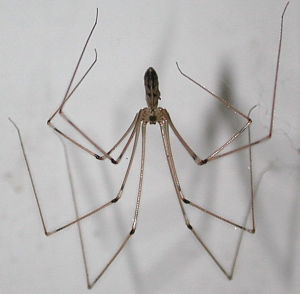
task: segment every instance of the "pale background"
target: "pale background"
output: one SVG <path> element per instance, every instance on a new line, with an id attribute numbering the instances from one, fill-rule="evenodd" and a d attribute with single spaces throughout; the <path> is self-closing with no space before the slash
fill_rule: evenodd
<path id="1" fill-rule="evenodd" d="M 43 232 L 16 132 L 7 118 L 11 117 L 20 127 L 39 192 L 53 199 L 52 207 L 44 207 L 45 211 L 54 211 L 54 216 L 48 222 L 61 224 L 55 215 L 56 197 L 64 196 L 66 176 L 60 178 L 58 171 L 65 168 L 60 144 L 45 122 L 58 106 L 64 94 L 84 43 L 94 21 L 97 6 L 99 10 L 98 24 L 86 53 L 81 74 L 94 58 L 93 47 L 98 49 L 98 62 L 78 95 L 79 106 L 72 115 L 87 122 L 94 133 L 93 137 L 107 149 L 119 138 L 140 108 L 145 107 L 143 83 L 143 75 L 148 66 L 153 66 L 159 74 L 162 97 L 161 105 L 169 110 L 175 123 L 185 136 L 197 137 L 197 123 L 205 125 L 207 121 L 204 99 L 200 99 L 202 92 L 179 75 L 175 62 L 189 75 L 218 93 L 223 82 L 230 79 L 229 88 L 239 100 L 238 105 L 246 114 L 252 106 L 258 104 L 258 123 L 263 134 L 267 132 L 265 114 L 270 110 L 279 33 L 280 16 L 287 1 L 209 1 L 4 1 L 0 4 L 1 42 L 0 51 L 1 146 L 0 249 L 0 293 L 83 293 L 87 292 L 77 230 L 71 229 L 46 238 Z M 297 293 L 300 286 L 299 216 L 300 210 L 299 106 L 300 92 L 300 1 L 291 1 L 286 13 L 276 109 L 274 139 L 255 148 L 253 161 L 255 181 L 257 233 L 253 235 L 245 234 L 232 281 L 227 280 L 184 226 L 166 163 L 155 162 L 156 144 L 152 143 L 158 136 L 158 127 L 149 129 L 148 151 L 154 159 L 147 158 L 146 182 L 143 191 L 141 217 L 137 232 L 130 241 L 129 249 L 123 252 L 90 292 L 101 293 Z M 95 116 L 87 114 L 85 106 L 94 108 Z M 131 172 L 138 178 L 138 168 L 134 166 Z M 187 168 L 184 172 L 186 177 L 194 177 Z M 199 138 L 197 142 L 204 142 L 208 138 Z M 93 251 L 88 254 L 93 260 Z M 198 106 L 204 109 L 200 114 Z M 218 115 L 212 118 L 218 122 Z M 137 250 L 134 244 L 141 244 Z"/>

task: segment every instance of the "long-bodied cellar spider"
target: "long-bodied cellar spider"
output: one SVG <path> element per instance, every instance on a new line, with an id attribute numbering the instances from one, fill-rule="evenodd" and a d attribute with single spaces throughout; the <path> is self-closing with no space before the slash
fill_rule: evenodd
<path id="1" fill-rule="evenodd" d="M 63 100 L 59 107 L 48 120 L 48 125 L 52 128 L 60 135 L 99 161 L 108 160 L 113 164 L 119 164 L 130 145 L 133 144 L 131 154 L 123 181 L 116 197 L 102 205 L 96 209 L 84 215 L 79 215 L 76 209 L 76 201 L 74 198 L 74 202 L 77 218 L 76 219 L 54 230 L 49 231 L 46 226 L 38 195 L 36 191 L 33 179 L 23 144 L 20 132 L 17 126 L 12 122 L 17 129 L 27 167 L 45 234 L 48 236 L 75 224 L 79 225 L 81 221 L 111 205 L 117 203 L 122 197 L 132 165 L 136 151 L 140 133 L 142 137 L 142 143 L 139 179 L 135 211 L 131 228 L 125 239 L 106 265 L 94 280 L 90 281 L 88 277 L 88 273 L 84 247 L 81 239 L 81 244 L 87 280 L 88 288 L 92 288 L 113 262 L 136 231 L 142 192 L 145 157 L 146 135 L 146 128 L 147 124 L 154 125 L 157 123 L 160 127 L 161 134 L 166 157 L 175 190 L 185 223 L 188 228 L 228 279 L 232 279 L 233 271 L 228 272 L 216 258 L 201 238 L 192 225 L 186 212 L 185 205 L 191 206 L 234 227 L 250 233 L 255 233 L 254 205 L 254 198 L 252 178 L 251 153 L 251 147 L 271 138 L 273 130 L 273 125 L 276 94 L 282 40 L 283 24 L 283 19 L 288 3 L 287 3 L 283 11 L 281 18 L 280 33 L 276 66 L 269 131 L 267 135 L 262 138 L 251 142 L 250 127 L 252 121 L 249 116 L 251 111 L 247 115 L 241 112 L 233 106 L 185 74 L 181 69 L 177 62 L 176 64 L 179 71 L 183 76 L 201 88 L 212 96 L 237 115 L 244 119 L 244 123 L 238 131 L 208 156 L 204 158 L 199 156 L 193 151 L 180 134 L 173 123 L 167 110 L 158 106 L 158 102 L 161 98 L 159 89 L 158 76 L 155 70 L 151 66 L 146 72 L 144 76 L 144 81 L 146 96 L 147 107 L 140 110 L 135 116 L 131 124 L 124 134 L 109 151 L 105 151 L 67 116 L 64 111 L 67 102 L 97 62 L 97 52 L 95 49 L 95 58 L 93 62 L 77 84 L 73 87 L 73 83 L 82 59 L 90 39 L 96 27 L 98 18 L 98 11 L 97 9 L 96 19 L 84 46 L 72 77 Z M 181 187 L 173 158 L 169 132 L 169 127 L 198 166 L 209 164 L 212 161 L 225 157 L 242 150 L 248 150 L 250 161 L 250 178 L 251 186 L 250 200 L 251 211 L 250 209 L 251 222 L 251 226 L 246 226 L 242 223 L 235 222 L 191 201 L 184 193 Z M 87 141 L 95 148 L 96 152 L 77 141 L 67 134 L 56 127 L 52 122 L 53 118 L 59 115 Z M 249 143 L 229 151 L 226 148 L 242 134 L 245 130 L 249 130 Z M 113 152 L 125 141 L 124 147 L 118 156 L 113 156 Z"/>

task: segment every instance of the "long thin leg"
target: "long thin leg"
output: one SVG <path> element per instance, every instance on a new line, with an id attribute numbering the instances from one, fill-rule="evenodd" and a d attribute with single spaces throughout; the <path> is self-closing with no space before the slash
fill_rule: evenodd
<path id="1" fill-rule="evenodd" d="M 165 109 L 165 112 L 168 117 L 169 123 L 171 127 L 175 134 L 188 152 L 190 154 L 197 164 L 201 165 L 213 160 L 220 158 L 249 147 L 249 144 L 242 146 L 228 152 L 218 154 L 224 149 L 240 135 L 243 131 L 249 127 L 252 122 L 250 118 L 239 111 L 235 108 L 229 103 L 219 97 L 211 91 L 188 76 L 182 72 L 177 63 L 176 63 L 179 70 L 182 75 L 207 92 L 220 101 L 226 106 L 231 109 L 238 114 L 248 120 L 244 127 L 224 144 L 215 151 L 209 156 L 205 159 L 202 159 L 195 154 L 183 139 L 175 127 L 171 120 L 169 115 Z M 270 139 L 272 135 L 273 127 L 274 116 L 276 96 L 279 68 L 281 52 L 282 43 L 283 25 L 284 15 L 289 4 L 288 1 L 281 16 L 281 19 L 279 41 L 277 59 L 274 85 L 273 94 L 270 123 L 269 132 L 266 136 L 258 140 L 251 143 L 251 146 L 256 145 L 266 140 Z"/>
<path id="2" fill-rule="evenodd" d="M 93 26 L 86 41 L 76 66 L 65 94 L 62 102 L 58 109 L 56 110 L 48 120 L 48 125 L 55 129 L 55 128 L 51 123 L 51 121 L 55 115 L 59 112 L 66 102 L 72 95 L 93 67 L 97 61 L 97 52 L 95 48 L 95 58 L 92 64 L 91 65 L 80 80 L 76 85 L 72 91 L 71 90 L 72 85 L 78 69 L 82 59 L 87 46 L 95 28 L 97 24 L 98 16 L 98 9 L 97 7 L 96 14 L 96 18 Z"/>
<path id="3" fill-rule="evenodd" d="M 161 130 L 164 146 L 166 152 L 170 170 L 177 195 L 185 204 L 188 204 L 210 215 L 241 229 L 247 231 L 251 233 L 255 233 L 254 213 L 252 213 L 252 228 L 247 228 L 244 226 L 231 221 L 216 214 L 204 208 L 185 198 L 185 197 L 182 191 L 176 171 L 171 150 L 169 135 L 169 129 L 168 131 L 169 123 L 173 131 L 172 122 L 166 119 L 161 126 Z M 253 187 L 251 181 L 251 193 L 252 211 L 253 209 Z M 188 146 L 178 133 L 179 137 L 177 137 L 182 139 L 180 141 L 184 146 L 183 141 L 190 150 L 192 149 Z M 251 157 L 251 153 L 250 151 L 249 156 L 250 163 L 252 161 Z M 251 180 L 252 182 L 252 170 L 250 164 Z M 250 149 L 252 143 L 248 143 L 248 148 Z M 249 139 L 250 141 L 250 136 Z"/>
<path id="4" fill-rule="evenodd" d="M 254 214 L 252 214 L 252 228 L 250 229 L 226 219 L 212 212 L 201 207 L 196 204 L 185 198 L 180 185 L 172 155 L 168 127 L 168 121 L 164 121 L 161 126 L 161 131 L 165 150 L 172 178 L 177 195 L 185 204 L 189 204 L 202 211 L 210 215 L 230 224 L 243 230 L 253 233 L 255 232 Z M 252 167 L 250 164 L 250 169 L 251 191 L 251 195 L 252 211 L 253 209 L 253 196 L 252 173 Z M 251 152 L 250 148 L 251 144 L 249 144 L 249 159 L 251 163 L 252 161 L 251 156 Z"/>
<path id="5" fill-rule="evenodd" d="M 127 144 L 117 160 L 111 157 L 110 154 L 123 140 L 127 135 L 135 124 L 135 119 L 129 128 L 118 142 L 118 143 L 114 145 L 109 152 L 105 151 L 99 146 L 80 129 L 69 119 L 67 117 L 63 112 L 63 108 L 68 100 L 79 86 L 84 79 L 93 67 L 97 61 L 97 52 L 95 49 L 95 58 L 93 62 L 83 76 L 72 90 L 71 89 L 73 83 L 84 54 L 90 39 L 97 24 L 98 16 L 98 10 L 97 8 L 96 18 L 93 26 L 86 41 L 76 66 L 70 82 L 61 104 L 58 109 L 54 112 L 50 118 L 48 119 L 47 124 L 58 133 L 65 138 L 86 152 L 90 154 L 99 160 L 103 160 L 107 158 L 113 162 L 113 163 L 118 164 L 122 156 L 126 150 L 130 142 L 130 140 Z M 100 152 L 103 154 L 101 156 L 97 154 L 88 148 L 87 148 L 56 128 L 54 124 L 51 121 L 58 113 L 78 132 L 89 142 Z"/>
<path id="6" fill-rule="evenodd" d="M 129 240 L 131 236 L 135 233 L 136 230 L 139 211 L 142 192 L 143 179 L 144 173 L 145 154 L 146 138 L 146 123 L 142 122 L 142 149 L 141 160 L 140 175 L 139 180 L 138 193 L 136 202 L 136 206 L 133 221 L 132 226 L 130 231 L 119 248 L 118 249 L 107 264 L 93 282 L 91 283 L 88 281 L 88 287 L 90 290 L 106 271 L 125 246 Z M 87 278 L 88 279 L 88 275 Z"/>
<path id="7" fill-rule="evenodd" d="M 234 259 L 230 273 L 227 272 L 202 240 L 198 234 L 194 229 L 189 220 L 186 212 L 183 205 L 183 202 L 186 203 L 184 200 L 185 199 L 182 192 L 178 178 L 173 158 L 169 136 L 169 128 L 168 123 L 169 122 L 165 121 L 160 124 L 162 137 L 166 156 L 168 163 L 171 175 L 179 203 L 184 219 L 186 225 L 188 229 L 190 229 L 196 238 L 210 256 L 216 264 L 229 280 L 230 278 L 231 280 L 241 241 L 241 237 L 238 243 L 237 250 L 236 250 Z M 225 221 L 228 221 L 215 215 L 213 215 Z M 207 212 L 209 211 L 204 211 Z"/>
<path id="8" fill-rule="evenodd" d="M 64 97 L 62 104 L 59 107 L 52 115 L 49 119 L 48 118 L 47 124 L 54 129 L 55 129 L 55 127 L 51 122 L 51 121 L 54 117 L 59 111 L 62 105 L 64 105 L 68 99 L 72 96 L 75 91 L 79 86 L 91 70 L 93 68 L 97 61 L 97 53 L 96 49 L 94 49 L 95 53 L 95 58 L 94 60 L 90 66 L 82 77 L 69 94 L 69 87 L 68 85 L 68 90 L 67 92 Z"/>
<path id="9" fill-rule="evenodd" d="M 74 92 L 75 90 L 79 85 L 97 61 L 97 53 L 95 49 L 96 57 L 94 61 L 90 67 L 84 75 L 80 80 L 78 84 L 76 85 L 72 91 L 71 90 L 72 85 L 76 75 L 77 71 L 82 60 L 83 56 L 88 44 L 90 39 L 97 24 L 98 18 L 98 7 L 96 11 L 96 16 L 95 21 L 91 30 L 85 43 L 82 51 L 74 71 L 72 77 L 65 94 L 62 103 L 56 112 L 51 116 L 49 120 L 53 120 L 52 119 L 58 111 L 62 109 L 65 103 L 70 97 Z"/>
<path id="10" fill-rule="evenodd" d="M 16 124 L 10 119 L 9 119 L 12 123 L 16 129 L 18 134 L 24 158 L 29 175 L 34 194 L 35 198 L 38 208 L 43 227 L 45 235 L 49 236 L 70 226 L 100 211 L 104 208 L 109 206 L 112 204 L 117 202 L 121 197 L 127 181 L 132 164 L 136 150 L 139 137 L 140 129 L 140 119 L 141 113 L 140 111 L 136 124 L 132 133 L 132 137 L 134 136 L 135 138 L 131 154 L 131 156 L 120 190 L 115 198 L 96 209 L 80 217 L 76 216 L 76 220 L 70 222 L 52 231 L 48 231 L 46 226 L 38 196 L 34 183 L 33 178 L 27 157 L 23 143 L 20 131 Z"/>
<path id="11" fill-rule="evenodd" d="M 105 151 L 91 139 L 81 130 L 72 122 L 65 116 L 64 117 L 72 126 L 100 152 L 103 153 L 103 157 L 95 153 L 89 149 L 80 144 L 62 132 L 56 128 L 53 129 L 60 134 L 62 136 L 67 139 L 75 145 L 93 156 L 97 159 L 100 160 L 105 160 L 107 157 L 112 163 L 117 164 L 119 163 L 123 155 L 126 151 L 133 137 L 134 131 L 134 129 L 125 145 L 125 146 L 116 160 L 109 155 L 120 145 L 120 144 L 127 136 L 128 134 L 136 124 L 138 119 L 141 113 L 137 113 L 133 121 L 127 130 L 118 142 L 107 152 Z"/>

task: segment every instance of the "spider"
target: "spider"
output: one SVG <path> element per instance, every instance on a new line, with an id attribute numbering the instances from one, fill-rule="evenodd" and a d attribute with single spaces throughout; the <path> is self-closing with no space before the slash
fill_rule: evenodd
<path id="1" fill-rule="evenodd" d="M 165 154 L 179 204 L 184 218 L 185 224 L 228 279 L 232 279 L 233 271 L 229 274 L 222 266 L 202 240 L 191 224 L 185 209 L 185 205 L 189 205 L 226 223 L 249 233 L 255 233 L 254 206 L 254 201 L 251 162 L 251 147 L 271 138 L 273 129 L 274 114 L 276 94 L 282 40 L 283 24 L 283 20 L 285 12 L 289 3 L 287 3 L 281 16 L 280 35 L 278 49 L 272 104 L 271 115 L 268 135 L 251 143 L 250 132 L 249 133 L 249 143 L 245 145 L 229 151 L 221 152 L 241 135 L 245 130 L 249 131 L 252 121 L 250 117 L 251 109 L 247 115 L 244 114 L 227 102 L 185 74 L 181 69 L 177 62 L 176 64 L 179 71 L 183 76 L 207 92 L 225 106 L 233 111 L 242 118 L 245 122 L 241 129 L 207 157 L 203 158 L 199 156 L 193 151 L 180 134 L 173 123 L 169 113 L 165 108 L 158 107 L 158 103 L 161 98 L 159 86 L 158 76 L 154 68 L 150 67 L 145 72 L 144 79 L 147 107 L 138 111 L 129 127 L 124 134 L 110 150 L 106 151 L 99 146 L 89 137 L 72 121 L 68 118 L 64 112 L 64 108 L 67 102 L 97 61 L 97 52 L 95 48 L 95 59 L 88 69 L 76 85 L 72 88 L 73 82 L 88 44 L 97 24 L 98 16 L 98 8 L 97 10 L 95 22 L 89 34 L 82 51 L 62 102 L 58 108 L 48 120 L 47 124 L 52 128 L 60 135 L 99 161 L 107 160 L 116 165 L 120 162 L 129 146 L 133 142 L 131 154 L 122 184 L 116 197 L 94 210 L 80 217 L 76 208 L 76 201 L 73 196 L 76 213 L 76 219 L 52 231 L 48 231 L 45 222 L 29 165 L 20 132 L 16 124 L 10 119 L 17 130 L 23 153 L 45 234 L 48 236 L 53 234 L 77 223 L 86 218 L 119 201 L 122 196 L 131 168 L 139 139 L 140 131 L 142 138 L 142 146 L 138 190 L 133 221 L 129 232 L 120 246 L 100 273 L 93 281 L 89 281 L 85 253 L 82 239 L 81 242 L 82 250 L 86 272 L 88 288 L 92 288 L 119 254 L 130 239 L 135 234 L 138 219 L 142 190 L 144 170 L 146 135 L 146 130 L 147 124 L 154 125 L 158 124 L 160 128 Z M 174 162 L 173 157 L 169 134 L 170 128 L 197 165 L 201 166 L 208 164 L 213 161 L 245 149 L 249 150 L 250 157 L 251 205 L 251 226 L 247 227 L 241 224 L 232 221 L 204 208 L 185 197 L 181 187 Z M 56 115 L 60 115 L 68 123 L 86 140 L 95 147 L 97 153 L 81 144 L 57 128 L 52 122 L 53 119 Z M 124 147 L 118 157 L 113 157 L 112 152 L 128 137 Z"/>

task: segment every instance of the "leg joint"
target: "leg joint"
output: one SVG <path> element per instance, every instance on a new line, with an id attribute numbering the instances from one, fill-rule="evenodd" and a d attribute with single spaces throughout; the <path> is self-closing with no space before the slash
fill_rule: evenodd
<path id="1" fill-rule="evenodd" d="M 111 203 L 116 203 L 120 198 L 121 197 L 117 197 L 113 199 L 112 198 Z"/>

